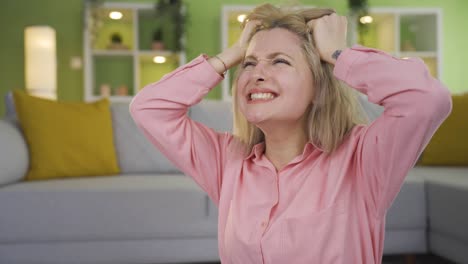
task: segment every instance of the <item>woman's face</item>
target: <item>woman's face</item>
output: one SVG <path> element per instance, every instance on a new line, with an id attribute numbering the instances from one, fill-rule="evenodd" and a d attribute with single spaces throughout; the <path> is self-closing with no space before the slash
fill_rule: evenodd
<path id="1" fill-rule="evenodd" d="M 300 120 L 313 98 L 313 79 L 305 57 L 302 51 L 300 38 L 288 30 L 280 28 L 260 31 L 253 36 L 246 52 L 244 62 L 239 66 L 243 68 L 238 78 L 237 85 L 237 95 L 239 108 L 249 122 L 258 125 L 268 121 L 280 121 L 284 124 Z"/>

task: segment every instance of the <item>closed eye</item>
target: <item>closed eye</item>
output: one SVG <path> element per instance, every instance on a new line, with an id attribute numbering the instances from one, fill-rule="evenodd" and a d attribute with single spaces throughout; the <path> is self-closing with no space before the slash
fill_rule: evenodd
<path id="1" fill-rule="evenodd" d="M 242 65 L 243 68 L 246 68 L 250 66 L 255 66 L 255 63 L 251 61 L 245 61 Z"/>
<path id="2" fill-rule="evenodd" d="M 288 61 L 284 59 L 279 58 L 274 60 L 273 59 L 273 64 L 283 63 L 289 65 L 291 65 Z"/>

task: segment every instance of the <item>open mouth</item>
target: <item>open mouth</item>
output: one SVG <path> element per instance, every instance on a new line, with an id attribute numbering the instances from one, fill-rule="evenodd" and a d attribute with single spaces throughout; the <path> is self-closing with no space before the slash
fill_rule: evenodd
<path id="1" fill-rule="evenodd" d="M 254 102 L 269 101 L 275 99 L 279 95 L 275 93 L 266 92 L 268 93 L 249 93 L 247 97 L 247 101 L 250 102 Z"/>

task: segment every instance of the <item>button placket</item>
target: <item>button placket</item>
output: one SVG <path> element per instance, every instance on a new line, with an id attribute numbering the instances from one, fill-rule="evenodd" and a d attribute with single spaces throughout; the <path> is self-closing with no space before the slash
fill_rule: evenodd
<path id="1" fill-rule="evenodd" d="M 278 207 L 279 199 L 279 173 L 275 171 L 272 189 L 273 193 L 272 200 L 273 204 L 270 208 L 268 214 L 267 214 L 265 219 L 260 221 L 259 223 L 260 231 L 262 238 L 271 223 L 272 211 L 277 205 Z"/>

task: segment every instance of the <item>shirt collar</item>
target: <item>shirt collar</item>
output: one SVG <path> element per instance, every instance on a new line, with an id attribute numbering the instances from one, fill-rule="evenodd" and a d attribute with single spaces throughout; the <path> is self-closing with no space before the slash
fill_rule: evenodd
<path id="1" fill-rule="evenodd" d="M 258 159 L 262 157 L 264 153 L 265 147 L 265 142 L 263 141 L 253 146 L 251 153 L 243 160 L 247 160 L 250 159 L 254 157 Z M 323 149 L 320 148 L 310 141 L 305 144 L 303 152 L 300 156 L 296 157 L 301 161 L 306 157 L 315 149 L 320 151 L 323 152 Z"/>
<path id="2" fill-rule="evenodd" d="M 261 157 L 263 155 L 265 148 L 265 142 L 263 141 L 253 146 L 253 147 L 250 154 L 243 160 L 246 160 L 251 159 L 254 155 L 257 158 Z"/>

